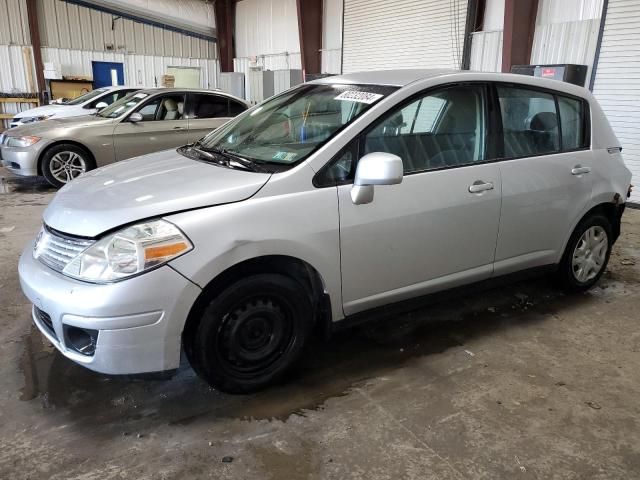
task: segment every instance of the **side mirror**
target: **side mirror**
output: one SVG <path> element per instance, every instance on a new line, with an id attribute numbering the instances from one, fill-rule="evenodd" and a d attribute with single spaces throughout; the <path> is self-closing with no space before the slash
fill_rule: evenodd
<path id="1" fill-rule="evenodd" d="M 108 105 L 106 102 L 99 102 L 96 106 L 95 108 L 99 111 L 109 106 Z"/>
<path id="2" fill-rule="evenodd" d="M 135 112 L 131 114 L 128 119 L 131 123 L 137 123 L 143 120 L 143 116 L 139 113 L 137 112 Z"/>
<path id="3" fill-rule="evenodd" d="M 394 185 L 402 182 L 403 174 L 403 164 L 401 158 L 393 154 L 382 152 L 374 152 L 364 156 L 359 160 L 355 175 L 354 184 L 351 190 L 351 197 L 354 204 L 366 204 L 373 202 L 374 190 L 374 185 Z"/>

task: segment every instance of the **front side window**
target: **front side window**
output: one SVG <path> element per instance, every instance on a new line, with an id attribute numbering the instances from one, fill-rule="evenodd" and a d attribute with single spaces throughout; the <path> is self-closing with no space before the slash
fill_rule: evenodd
<path id="1" fill-rule="evenodd" d="M 221 118 L 228 117 L 228 101 L 226 97 L 208 94 L 191 94 L 190 97 L 191 109 L 190 118 L 198 119 L 217 118 Z"/>
<path id="2" fill-rule="evenodd" d="M 399 156 L 403 162 L 405 174 L 422 171 L 465 165 L 485 160 L 486 138 L 485 87 L 478 85 L 467 85 L 447 88 L 424 95 L 404 106 L 391 112 L 365 136 L 363 154 L 375 152 L 388 152 Z"/>
<path id="3" fill-rule="evenodd" d="M 265 101 L 250 111 L 242 114 L 207 136 L 199 144 L 200 148 L 210 150 L 222 151 L 257 162 L 284 165 L 292 165 L 305 159 L 314 151 L 323 145 L 340 130 L 387 95 L 395 91 L 396 87 L 368 85 L 326 84 L 306 84 Z"/>
<path id="4" fill-rule="evenodd" d="M 184 104 L 184 95 L 178 94 L 173 94 L 169 95 L 161 95 L 153 99 L 135 111 L 143 116 L 143 121 L 156 121 L 177 120 L 181 120 L 183 116 Z"/>
<path id="5" fill-rule="evenodd" d="M 559 152 L 560 148 L 559 122 L 553 95 L 529 89 L 498 86 L 497 89 L 502 119 L 505 158 L 517 158 Z"/>

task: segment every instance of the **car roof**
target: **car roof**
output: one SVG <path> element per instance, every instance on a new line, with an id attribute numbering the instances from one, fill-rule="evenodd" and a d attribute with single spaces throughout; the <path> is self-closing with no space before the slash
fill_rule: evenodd
<path id="1" fill-rule="evenodd" d="M 180 93 L 196 93 L 213 94 L 225 96 L 233 99 L 240 102 L 248 105 L 248 101 L 244 99 L 223 91 L 220 89 L 213 89 L 191 88 L 180 88 L 158 87 L 153 88 L 140 88 L 137 93 L 145 93 L 150 95 L 154 94 L 163 93 L 169 93 L 173 92 Z"/>
<path id="2" fill-rule="evenodd" d="M 309 83 L 336 84 L 364 84 L 403 87 L 418 81 L 434 80 L 442 78 L 443 82 L 481 81 L 504 82 L 536 86 L 583 97 L 588 97 L 588 91 L 584 88 L 566 82 L 517 74 L 448 69 L 399 69 L 395 70 L 381 70 L 358 72 L 321 78 Z"/>

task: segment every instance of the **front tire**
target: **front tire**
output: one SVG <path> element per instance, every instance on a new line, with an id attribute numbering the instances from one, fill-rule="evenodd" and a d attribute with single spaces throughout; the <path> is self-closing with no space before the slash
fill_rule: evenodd
<path id="1" fill-rule="evenodd" d="M 48 149 L 44 154 L 42 158 L 42 171 L 43 175 L 48 182 L 55 187 L 60 188 L 83 173 L 92 169 L 96 168 L 90 155 L 86 150 L 76 145 L 70 144 L 59 144 Z"/>
<path id="2" fill-rule="evenodd" d="M 195 371 L 214 388 L 230 393 L 247 393 L 259 390 L 282 379 L 299 358 L 311 330 L 313 318 L 311 301 L 303 287 L 291 278 L 276 274 L 258 274 L 239 280 L 214 298 L 204 310 L 200 322 L 187 350 L 189 359 Z"/>
<path id="3" fill-rule="evenodd" d="M 573 233 L 568 243 L 558 271 L 559 279 L 566 290 L 575 292 L 588 290 L 597 282 L 604 272 L 608 263 L 612 246 L 612 230 L 610 222 L 604 215 L 594 214 L 582 220 Z"/>

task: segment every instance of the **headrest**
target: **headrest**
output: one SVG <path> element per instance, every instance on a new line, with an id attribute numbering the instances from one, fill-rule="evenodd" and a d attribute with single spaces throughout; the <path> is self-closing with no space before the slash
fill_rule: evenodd
<path id="1" fill-rule="evenodd" d="M 164 105 L 168 112 L 169 111 L 176 111 L 178 108 L 177 102 L 174 100 L 170 98 L 164 100 Z"/>
<path id="2" fill-rule="evenodd" d="M 557 115 L 553 112 L 541 112 L 536 114 L 531 118 L 530 123 L 530 129 L 538 131 L 551 131 L 557 128 L 558 124 Z"/>

